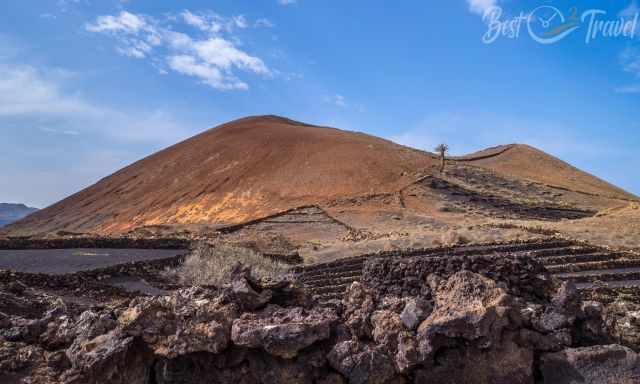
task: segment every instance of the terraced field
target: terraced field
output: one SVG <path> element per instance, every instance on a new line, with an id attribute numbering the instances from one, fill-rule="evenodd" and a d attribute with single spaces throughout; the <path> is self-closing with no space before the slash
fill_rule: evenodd
<path id="1" fill-rule="evenodd" d="M 588 290 L 598 286 L 613 288 L 640 288 L 640 256 L 631 253 L 615 252 L 603 248 L 560 239 L 550 239 L 543 241 L 489 245 L 480 245 L 418 250 L 400 253 L 388 253 L 359 256 L 327 263 L 308 266 L 299 270 L 299 279 L 311 295 L 318 301 L 327 301 L 341 298 L 349 285 L 362 279 L 364 265 L 367 260 L 377 257 L 436 257 L 451 256 L 500 255 L 507 257 L 527 256 L 539 259 L 552 275 L 562 280 L 573 280 L 579 289 Z"/>
<path id="2" fill-rule="evenodd" d="M 271 229 L 275 226 L 292 225 L 298 226 L 311 224 L 332 225 L 344 226 L 344 224 L 337 221 L 326 214 L 323 210 L 316 206 L 307 206 L 289 210 L 276 214 L 244 223 L 225 227 L 218 230 L 224 233 L 232 233 L 244 229 L 252 229 L 265 231 Z"/>

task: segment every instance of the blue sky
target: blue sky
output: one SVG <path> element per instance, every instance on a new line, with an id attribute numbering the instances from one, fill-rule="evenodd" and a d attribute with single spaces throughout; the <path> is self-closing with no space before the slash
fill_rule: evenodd
<path id="1" fill-rule="evenodd" d="M 492 6 L 502 7 L 501 22 L 546 5 L 535 18 L 553 19 L 553 5 L 568 19 L 572 2 L 557 1 L 455 0 L 387 2 L 380 0 L 353 1 L 285 0 L 182 1 L 130 0 L 4 1 L 0 14 L 0 201 L 23 202 L 42 208 L 155 151 L 228 120 L 248 115 L 276 114 L 311 123 L 370 133 L 426 150 L 446 141 L 456 155 L 503 143 L 529 143 L 639 195 L 640 137 L 640 25 L 635 36 L 601 36 L 586 44 L 587 23 L 554 45 L 535 42 L 524 25 L 517 38 L 500 37 L 490 44 L 482 42 L 491 22 L 482 14 Z M 592 7 L 607 11 L 602 20 L 623 17 L 631 22 L 638 6 L 632 1 L 581 1 L 578 14 Z"/>

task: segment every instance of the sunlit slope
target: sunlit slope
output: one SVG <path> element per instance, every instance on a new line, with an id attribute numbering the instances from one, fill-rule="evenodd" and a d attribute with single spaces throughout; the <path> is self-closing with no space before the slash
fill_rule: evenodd
<path id="1" fill-rule="evenodd" d="M 394 191 L 413 181 L 420 170 L 431 167 L 436 160 L 425 154 L 370 135 L 308 125 L 275 116 L 264 116 L 240 119 L 207 131 L 141 160 L 105 178 L 94 185 L 55 204 L 9 227 L 12 234 L 38 234 L 62 230 L 79 232 L 110 233 L 123 232 L 142 225 L 184 223 L 237 223 L 287 209 L 330 199 Z"/>

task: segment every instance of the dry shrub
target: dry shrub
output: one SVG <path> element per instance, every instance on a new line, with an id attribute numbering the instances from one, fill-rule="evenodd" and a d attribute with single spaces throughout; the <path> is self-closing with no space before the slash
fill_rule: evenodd
<path id="1" fill-rule="evenodd" d="M 467 244 L 471 242 L 468 233 L 463 233 L 459 231 L 454 230 L 450 230 L 446 232 L 441 236 L 441 244 L 447 246 L 460 245 Z"/>
<path id="2" fill-rule="evenodd" d="M 289 268 L 286 264 L 274 261 L 250 249 L 222 243 L 212 246 L 205 243 L 199 243 L 180 267 L 174 272 L 181 284 L 190 285 L 207 285 L 220 286 L 229 281 L 232 268 L 237 262 L 251 267 L 254 279 L 276 279 L 287 275 Z"/>

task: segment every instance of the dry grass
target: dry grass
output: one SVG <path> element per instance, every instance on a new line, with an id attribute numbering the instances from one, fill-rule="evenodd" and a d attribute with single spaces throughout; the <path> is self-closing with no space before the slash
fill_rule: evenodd
<path id="1" fill-rule="evenodd" d="M 528 233 L 526 230 L 518 228 L 501 228 L 485 225 L 470 225 L 463 227 L 456 227 L 449 229 L 445 232 L 435 236 L 433 242 L 433 246 L 452 246 L 470 244 L 483 244 L 529 240 L 545 237 L 538 234 Z"/>
<path id="2" fill-rule="evenodd" d="M 288 274 L 290 268 L 285 264 L 274 261 L 250 249 L 222 243 L 213 246 L 201 242 L 192 252 L 181 266 L 172 272 L 181 284 L 190 285 L 204 285 L 221 286 L 230 281 L 230 274 L 235 264 L 239 263 L 252 267 L 253 278 L 270 280 L 279 278 Z"/>
<path id="3" fill-rule="evenodd" d="M 440 243 L 445 246 L 462 245 L 472 242 L 470 235 L 467 231 L 449 230 L 443 234 L 440 239 Z"/>

